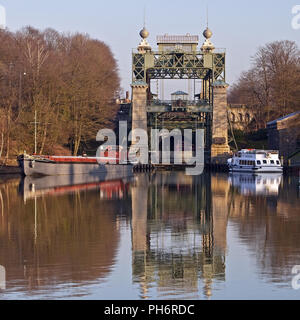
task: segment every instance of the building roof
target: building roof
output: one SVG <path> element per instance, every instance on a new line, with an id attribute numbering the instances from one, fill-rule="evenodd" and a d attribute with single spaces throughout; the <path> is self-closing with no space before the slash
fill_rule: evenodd
<path id="1" fill-rule="evenodd" d="M 298 150 L 297 150 L 293 153 L 290 155 L 289 154 L 289 159 L 293 158 L 300 155 L 300 149 Z"/>
<path id="2" fill-rule="evenodd" d="M 297 111 L 287 115 L 274 120 L 267 123 L 267 125 L 272 125 L 280 121 L 285 120 L 298 114 L 300 114 L 300 110 L 298 111 Z"/>
<path id="3" fill-rule="evenodd" d="M 179 91 L 177 91 L 173 93 L 170 94 L 172 95 L 188 95 L 188 93 L 178 90 Z"/>
<path id="4" fill-rule="evenodd" d="M 158 35 L 157 38 L 157 44 L 178 44 L 176 43 L 185 44 L 198 44 L 199 39 L 197 35 L 192 35 L 188 34 L 184 35 L 170 35 L 167 34 L 163 35 Z"/>

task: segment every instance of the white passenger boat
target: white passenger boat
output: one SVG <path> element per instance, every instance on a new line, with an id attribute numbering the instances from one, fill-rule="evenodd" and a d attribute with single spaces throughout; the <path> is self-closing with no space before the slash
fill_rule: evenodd
<path id="1" fill-rule="evenodd" d="M 234 154 L 232 158 L 228 159 L 229 170 L 233 172 L 255 172 L 259 173 L 264 172 L 282 172 L 283 169 L 280 161 L 278 151 L 272 150 L 243 149 L 238 152 Z"/>

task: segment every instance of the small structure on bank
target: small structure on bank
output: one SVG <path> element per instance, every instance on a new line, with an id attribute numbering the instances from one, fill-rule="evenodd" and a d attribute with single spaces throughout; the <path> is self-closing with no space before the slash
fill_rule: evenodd
<path id="1" fill-rule="evenodd" d="M 176 101 L 180 100 L 184 101 L 188 100 L 189 95 L 188 94 L 188 93 L 178 90 L 178 91 L 171 93 L 171 99 L 172 101 Z"/>
<path id="2" fill-rule="evenodd" d="M 238 130 L 246 131 L 250 129 L 254 129 L 256 125 L 255 115 L 254 114 L 252 110 L 247 105 L 239 104 L 229 104 L 228 107 L 228 118 L 231 124 L 233 129 Z"/>
<path id="3" fill-rule="evenodd" d="M 300 111 L 295 112 L 267 123 L 268 137 L 268 148 L 270 149 L 279 150 L 280 155 L 283 159 L 285 164 L 288 164 L 288 159 L 294 154 L 298 151 L 300 151 Z"/>

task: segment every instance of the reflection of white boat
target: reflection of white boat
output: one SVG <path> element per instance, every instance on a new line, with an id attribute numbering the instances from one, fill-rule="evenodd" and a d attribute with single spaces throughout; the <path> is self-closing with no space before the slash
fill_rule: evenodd
<path id="1" fill-rule="evenodd" d="M 282 172 L 282 167 L 279 158 L 278 151 L 268 150 L 243 149 L 235 154 L 234 154 L 232 158 L 228 159 L 229 170 L 233 172 Z"/>
<path id="2" fill-rule="evenodd" d="M 250 194 L 273 195 L 277 195 L 280 184 L 281 183 L 282 175 L 281 173 L 263 173 L 259 174 L 243 173 L 233 173 L 229 175 L 229 180 L 231 185 L 239 189 L 240 193 L 245 195 Z"/>
<path id="3" fill-rule="evenodd" d="M 26 176 L 22 181 L 20 187 L 22 193 L 25 201 L 34 198 L 45 195 L 55 195 L 55 196 L 78 191 L 96 189 L 100 189 L 100 197 L 106 199 L 121 198 L 124 193 L 126 185 L 130 182 L 131 178 L 129 175 L 123 176 L 114 176 L 110 175 L 110 179 L 100 179 L 99 176 L 83 174 L 85 175 L 71 175 L 49 176 L 36 177 L 30 176 Z"/>

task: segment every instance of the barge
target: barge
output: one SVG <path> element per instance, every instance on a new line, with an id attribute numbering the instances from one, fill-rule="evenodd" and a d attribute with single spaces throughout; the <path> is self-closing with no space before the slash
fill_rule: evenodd
<path id="1" fill-rule="evenodd" d="M 117 177 L 125 177 L 131 174 L 133 170 L 133 164 L 123 161 L 120 163 L 116 159 L 105 157 L 70 156 L 50 156 L 30 155 L 24 154 L 18 157 L 18 162 L 23 175 L 28 176 L 45 176 L 68 175 L 75 175 L 84 174 L 95 175 L 103 179 L 114 179 Z"/>

